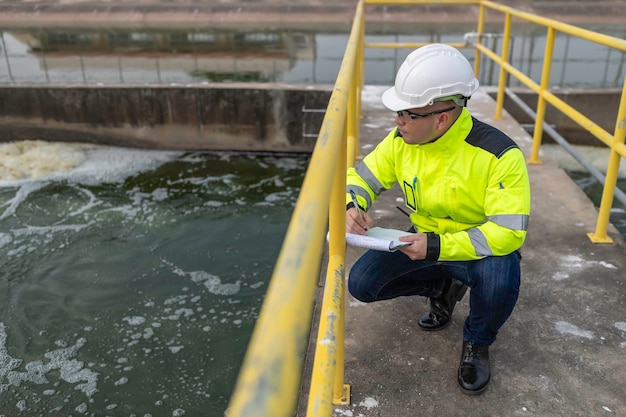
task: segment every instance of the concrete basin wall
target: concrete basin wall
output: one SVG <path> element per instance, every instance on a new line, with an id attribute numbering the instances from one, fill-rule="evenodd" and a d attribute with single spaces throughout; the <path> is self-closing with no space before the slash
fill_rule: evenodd
<path id="1" fill-rule="evenodd" d="M 331 93 L 331 86 L 306 86 L 271 84 L 212 84 L 188 86 L 165 85 L 127 86 L 67 85 L 31 85 L 0 86 L 0 141 L 35 139 L 53 141 L 86 142 L 120 146 L 167 149 L 257 151 L 268 152 L 308 152 L 312 151 Z"/>
<path id="2" fill-rule="evenodd" d="M 621 89 L 613 88 L 606 89 L 561 89 L 552 91 L 556 96 L 589 118 L 597 125 L 613 135 L 621 97 Z M 582 127 L 575 121 L 552 106 L 548 103 L 545 115 L 545 121 L 556 129 L 558 133 L 567 139 L 569 143 L 576 145 L 605 146 L 602 142 Z M 504 106 L 518 123 L 534 125 L 536 119 L 531 119 L 526 113 L 521 110 L 517 104 L 508 98 L 505 98 Z M 516 89 L 511 90 L 527 105 L 536 112 L 538 95 L 527 89 Z M 549 143 L 555 143 L 544 131 L 542 141 Z"/>
<path id="3" fill-rule="evenodd" d="M 251 83 L 234 84 L 208 84 L 188 86 L 168 85 L 121 86 L 75 85 L 13 85 L 0 87 L 0 142 L 37 139 L 50 141 L 87 142 L 119 146 L 162 149 L 218 150 L 276 152 L 312 152 L 332 90 L 331 86 L 309 86 Z M 557 95 L 610 133 L 614 131 L 621 90 L 616 89 L 587 90 L 557 90 Z M 545 120 L 572 144 L 602 146 L 601 142 L 573 121 L 548 105 Z M 520 124 L 531 124 L 535 122 L 518 108 L 514 102 L 506 98 L 505 107 Z M 537 95 L 525 89 L 514 89 L 517 95 L 532 108 L 536 108 Z M 545 134 L 543 139 L 549 143 L 551 139 Z"/>

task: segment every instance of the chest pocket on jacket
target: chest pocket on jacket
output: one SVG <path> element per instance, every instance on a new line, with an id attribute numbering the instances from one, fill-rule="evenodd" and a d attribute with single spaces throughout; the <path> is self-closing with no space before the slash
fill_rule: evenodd
<path id="1" fill-rule="evenodd" d="M 419 179 L 416 177 L 412 177 L 412 180 L 409 181 L 410 176 L 406 175 L 401 183 L 401 187 L 405 198 L 405 205 L 409 208 L 415 212 L 419 212 L 418 208 L 422 205 L 421 194 L 421 187 Z"/>
<path id="2" fill-rule="evenodd" d="M 417 201 L 418 203 L 417 194 L 415 188 L 413 184 L 409 184 L 405 179 L 402 184 L 402 187 L 405 198 L 405 205 L 413 211 L 417 211 Z"/>

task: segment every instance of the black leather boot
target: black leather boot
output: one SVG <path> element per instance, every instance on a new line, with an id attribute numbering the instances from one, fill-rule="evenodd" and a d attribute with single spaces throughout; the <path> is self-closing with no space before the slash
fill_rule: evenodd
<path id="1" fill-rule="evenodd" d="M 467 394 L 474 395 L 482 393 L 487 387 L 490 378 L 489 345 L 475 344 L 464 340 L 460 364 L 458 371 L 458 381 L 462 391 Z"/>
<path id="2" fill-rule="evenodd" d="M 467 289 L 466 285 L 454 279 L 450 279 L 449 286 L 439 298 L 430 298 L 431 311 L 419 319 L 418 326 L 422 329 L 428 331 L 434 331 L 446 328 L 451 322 L 452 315 L 456 302 L 462 299 Z"/>

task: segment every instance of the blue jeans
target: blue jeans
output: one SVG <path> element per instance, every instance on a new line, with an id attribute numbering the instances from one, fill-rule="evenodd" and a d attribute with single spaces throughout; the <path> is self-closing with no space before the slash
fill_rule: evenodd
<path id="1" fill-rule="evenodd" d="M 464 340 L 479 344 L 489 345 L 493 343 L 499 330 L 511 314 L 518 299 L 520 283 L 520 256 L 518 251 L 499 257 L 487 257 L 480 260 L 468 261 L 413 261 L 401 252 L 385 252 L 370 250 L 357 260 L 349 273 L 348 290 L 355 298 L 363 302 L 371 302 L 403 296 L 417 295 L 436 298 L 442 295 L 447 277 L 456 279 L 470 287 L 470 312 L 464 323 L 463 334 Z"/>

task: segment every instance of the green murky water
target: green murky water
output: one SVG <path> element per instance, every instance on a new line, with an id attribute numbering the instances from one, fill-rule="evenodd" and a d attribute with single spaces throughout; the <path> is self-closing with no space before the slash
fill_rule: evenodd
<path id="1" fill-rule="evenodd" d="M 0 416 L 223 416 L 301 184 L 307 162 L 305 158 L 161 152 L 89 148 L 81 165 L 64 172 L 48 172 L 43 178 L 0 182 Z"/>

